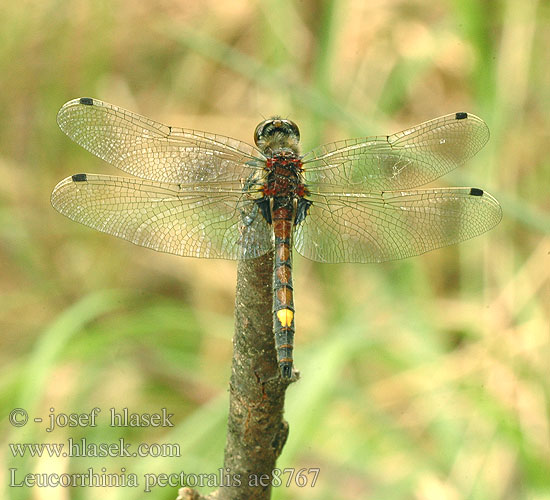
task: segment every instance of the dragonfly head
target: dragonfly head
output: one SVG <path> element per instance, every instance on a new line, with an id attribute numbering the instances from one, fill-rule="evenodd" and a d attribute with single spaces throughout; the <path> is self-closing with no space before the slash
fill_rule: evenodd
<path id="1" fill-rule="evenodd" d="M 280 150 L 290 150 L 296 154 L 299 154 L 299 147 L 300 133 L 297 126 L 294 122 L 276 116 L 261 122 L 256 128 L 254 136 L 255 143 L 262 152 L 267 156 L 279 151 Z"/>

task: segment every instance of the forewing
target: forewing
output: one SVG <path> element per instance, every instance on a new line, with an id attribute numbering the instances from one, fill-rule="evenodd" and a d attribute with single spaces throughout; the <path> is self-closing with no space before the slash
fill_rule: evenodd
<path id="1" fill-rule="evenodd" d="M 67 102 L 60 110 L 57 117 L 58 125 L 71 139 L 97 156 L 126 172 L 141 178 L 179 184 L 233 182 L 237 185 L 242 185 L 258 168 L 262 169 L 262 157 L 258 150 L 247 144 L 234 139 L 218 135 L 167 126 L 140 115 L 97 99 L 81 98 Z"/>
<path id="2" fill-rule="evenodd" d="M 421 254 L 434 249 L 456 243 L 476 236 L 494 227 L 502 217 L 500 205 L 490 194 L 476 188 L 448 188 L 444 189 L 426 189 L 413 191 L 372 193 L 360 195 L 309 196 L 313 202 L 305 219 L 296 229 L 294 241 L 296 249 L 300 254 L 312 260 L 329 263 L 346 262 L 380 262 L 400 259 Z"/>
<path id="3" fill-rule="evenodd" d="M 362 192 L 407 189 L 428 183 L 452 170 L 477 153 L 488 142 L 489 132 L 487 125 L 477 116 L 467 113 L 453 113 L 421 124 L 393 135 L 354 139 L 327 144 L 316 149 L 304 156 L 305 179 L 307 184 L 312 190 L 322 192 Z"/>
<path id="4" fill-rule="evenodd" d="M 183 256 L 234 259 L 258 257 L 272 248 L 271 231 L 254 202 L 238 191 L 218 189 L 214 191 L 202 190 L 190 190 L 177 185 L 123 177 L 86 174 L 77 174 L 60 182 L 53 191 L 51 201 L 55 209 L 71 219 L 98 230 L 128 240 L 135 244 L 159 251 Z"/>

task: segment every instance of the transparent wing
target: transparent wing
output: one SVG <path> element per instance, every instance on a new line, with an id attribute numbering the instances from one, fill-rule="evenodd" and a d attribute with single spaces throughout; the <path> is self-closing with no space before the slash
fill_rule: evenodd
<path id="1" fill-rule="evenodd" d="M 446 188 L 396 192 L 387 192 L 350 195 L 336 195 L 332 196 L 314 195 L 309 197 L 313 203 L 306 218 L 296 229 L 294 240 L 296 250 L 305 257 L 317 261 L 329 263 L 346 262 L 379 262 L 401 259 L 416 255 L 474 237 L 494 227 L 500 220 L 502 215 L 500 205 L 491 195 L 476 188 Z"/>
<path id="2" fill-rule="evenodd" d="M 53 191 L 51 201 L 55 209 L 71 219 L 98 230 L 155 250 L 184 256 L 235 259 L 258 257 L 272 248 L 271 231 L 254 202 L 241 192 L 220 187 L 215 190 L 186 189 L 177 185 L 138 179 L 103 175 L 77 174 L 60 182 Z"/>
<path id="3" fill-rule="evenodd" d="M 68 102 L 60 109 L 57 118 L 60 128 L 74 141 L 97 156 L 126 172 L 141 178 L 179 184 L 222 182 L 234 182 L 235 186 L 242 185 L 259 168 L 263 166 L 261 153 L 252 146 L 234 139 L 218 135 L 167 126 L 122 108 L 91 98 L 80 98 Z"/>
<path id="4" fill-rule="evenodd" d="M 483 120 L 469 113 L 454 113 L 421 124 L 393 135 L 347 140 L 327 144 L 315 149 L 303 157 L 306 183 L 313 190 L 323 192 L 363 192 L 407 189 L 428 183 L 455 168 L 477 153 L 488 142 L 489 130 Z"/>

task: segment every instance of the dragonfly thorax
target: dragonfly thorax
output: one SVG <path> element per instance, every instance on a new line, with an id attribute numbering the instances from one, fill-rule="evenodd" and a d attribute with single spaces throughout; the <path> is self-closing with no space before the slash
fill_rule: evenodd
<path id="1" fill-rule="evenodd" d="M 305 198 L 309 193 L 304 183 L 301 158 L 294 152 L 285 149 L 266 159 L 266 164 L 265 168 L 267 175 L 261 190 L 263 196 L 257 202 L 266 221 L 271 225 L 272 219 L 278 217 L 274 215 L 279 211 L 279 218 L 284 213 L 286 218 L 298 225 L 305 217 L 311 202 Z"/>

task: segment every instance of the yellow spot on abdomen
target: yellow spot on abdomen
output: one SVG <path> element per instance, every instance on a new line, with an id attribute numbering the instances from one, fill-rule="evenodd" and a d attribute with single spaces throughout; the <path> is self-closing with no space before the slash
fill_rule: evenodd
<path id="1" fill-rule="evenodd" d="M 294 314 L 292 310 L 288 309 L 281 309 L 276 312 L 277 317 L 280 323 L 283 327 L 290 327 L 292 323 Z"/>

